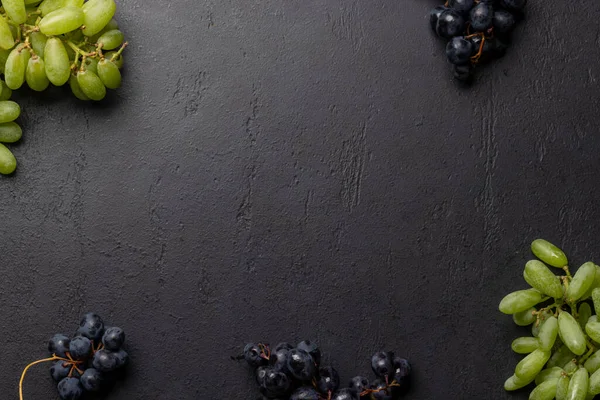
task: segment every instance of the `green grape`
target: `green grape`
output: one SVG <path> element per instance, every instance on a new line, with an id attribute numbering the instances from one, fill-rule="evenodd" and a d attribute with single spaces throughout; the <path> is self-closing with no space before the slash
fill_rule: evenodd
<path id="1" fill-rule="evenodd" d="M 81 89 L 77 80 L 77 78 L 75 75 L 71 75 L 69 82 L 72 91 L 75 96 L 76 97 L 81 100 L 85 101 L 89 101 L 90 100 Z"/>
<path id="2" fill-rule="evenodd" d="M 12 101 L 0 101 L 0 123 L 4 123 L 13 121 L 19 117 L 20 113 L 20 106 L 16 102 Z"/>
<path id="3" fill-rule="evenodd" d="M 106 90 L 105 86 L 100 79 L 96 74 L 90 71 L 79 71 L 77 75 L 77 80 L 82 91 L 88 97 L 92 100 L 97 101 L 102 100 L 106 94 Z"/>
<path id="4" fill-rule="evenodd" d="M 585 361 L 584 366 L 588 371 L 591 374 L 595 373 L 596 371 L 600 369 L 600 350 L 598 351 L 597 351 Z"/>
<path id="5" fill-rule="evenodd" d="M 27 18 L 26 8 L 24 0 L 2 0 L 2 5 L 6 13 L 11 20 L 18 24 L 22 24 L 26 22 Z"/>
<path id="6" fill-rule="evenodd" d="M 587 303 L 581 303 L 579 306 L 578 313 L 578 317 L 577 319 L 583 330 L 589 319 L 592 315 L 592 311 L 590 305 Z"/>
<path id="7" fill-rule="evenodd" d="M 12 143 L 16 142 L 21 139 L 22 135 L 22 129 L 17 123 L 13 122 L 8 122 L 6 123 L 0 124 L 0 142 L 7 143 Z"/>
<path id="8" fill-rule="evenodd" d="M 12 94 L 12 90 L 8 87 L 4 81 L 0 81 L 2 85 L 2 89 L 0 93 L 0 101 L 3 101 L 8 100 L 11 98 Z"/>
<path id="9" fill-rule="evenodd" d="M 105 26 L 104 31 L 106 32 L 112 30 L 118 29 L 118 25 L 117 21 L 114 18 L 109 21 L 109 23 Z"/>
<path id="10" fill-rule="evenodd" d="M 26 1 L 26 7 L 27 19 L 25 23 L 25 24 L 32 25 L 36 25 L 37 20 L 39 16 L 39 13 L 37 13 L 37 8 L 28 6 Z"/>
<path id="11" fill-rule="evenodd" d="M 589 382 L 589 393 L 595 395 L 600 394 L 600 370 L 596 370 L 590 377 Z"/>
<path id="12" fill-rule="evenodd" d="M 586 349 L 586 343 L 584 334 L 579 324 L 572 315 L 565 311 L 559 313 L 558 321 L 559 331 L 561 339 L 566 346 L 574 353 L 577 355 L 582 355 Z"/>
<path id="13" fill-rule="evenodd" d="M 117 48 L 123 44 L 124 40 L 124 35 L 119 29 L 115 29 L 106 32 L 101 35 L 96 42 L 99 46 L 101 44 L 103 50 L 112 50 Z"/>
<path id="14" fill-rule="evenodd" d="M 98 67 L 98 60 L 95 58 L 91 58 L 87 57 L 85 63 L 85 70 L 88 70 L 97 74 L 98 70 L 97 65 Z"/>
<path id="15" fill-rule="evenodd" d="M 559 378 L 557 385 L 556 395 L 555 399 L 558 400 L 567 400 L 568 388 L 570 381 L 570 380 L 569 376 L 565 375 L 564 375 Z"/>
<path id="16" fill-rule="evenodd" d="M 48 39 L 47 36 L 40 32 L 33 32 L 29 35 L 31 46 L 35 54 L 43 58 L 44 56 L 44 50 Z"/>
<path id="17" fill-rule="evenodd" d="M 82 9 L 78 7 L 63 7 L 47 14 L 47 15 L 43 17 L 39 24 L 40 31 L 46 35 L 61 35 L 72 31 L 80 27 L 83 23 L 84 17 Z"/>
<path id="18" fill-rule="evenodd" d="M 73 42 L 81 42 L 84 38 L 83 32 L 79 29 L 72 32 L 71 32 L 67 35 L 69 40 L 70 40 Z"/>
<path id="19" fill-rule="evenodd" d="M 570 282 L 565 294 L 565 297 L 568 302 L 573 302 L 581 298 L 588 290 L 594 282 L 596 270 L 596 266 L 591 262 L 585 262 L 577 271 Z"/>
<path id="20" fill-rule="evenodd" d="M 536 323 L 532 325 L 531 333 L 533 337 L 538 338 L 539 334 L 539 332 L 542 322 L 538 323 Z"/>
<path id="21" fill-rule="evenodd" d="M 600 312 L 600 288 L 595 288 L 592 292 L 592 299 L 594 306 L 595 311 L 597 315 L 600 315 L 599 310 Z"/>
<path id="22" fill-rule="evenodd" d="M 0 17 L 0 48 L 7 50 L 14 48 L 15 42 L 12 32 L 8 23 L 4 17 Z"/>
<path id="23" fill-rule="evenodd" d="M 563 251 L 551 243 L 545 240 L 541 239 L 537 239 L 532 242 L 531 247 L 533 254 L 542 261 L 552 266 L 556 267 L 561 268 L 567 265 L 568 261 L 566 256 Z"/>
<path id="24" fill-rule="evenodd" d="M 529 309 L 524 311 L 513 314 L 513 320 L 517 326 L 528 326 L 535 322 L 537 318 L 536 315 L 532 314 L 537 310 L 533 307 Z"/>
<path id="25" fill-rule="evenodd" d="M 64 45 L 59 38 L 48 38 L 44 51 L 45 57 L 44 56 L 46 74 L 51 83 L 57 86 L 62 86 L 67 82 L 70 76 L 70 63 L 68 55 Z"/>
<path id="26" fill-rule="evenodd" d="M 5 175 L 13 173 L 15 171 L 17 164 L 15 157 L 12 153 L 7 147 L 0 143 L 0 173 Z"/>
<path id="27" fill-rule="evenodd" d="M 110 89 L 116 89 L 120 87 L 122 78 L 119 70 L 117 66 L 113 63 L 104 59 L 99 62 L 97 67 L 98 71 L 98 75 L 102 81 L 105 86 Z"/>
<path id="28" fill-rule="evenodd" d="M 540 328 L 538 335 L 539 345 L 540 349 L 550 351 L 554 345 L 558 332 L 558 321 L 556 317 L 552 316 L 546 320 Z"/>
<path id="29" fill-rule="evenodd" d="M 564 344 L 559 347 L 559 349 L 554 352 L 551 357 L 547 364 L 547 368 L 558 367 L 562 367 L 574 358 L 576 357 L 574 353 L 566 346 Z"/>
<path id="30" fill-rule="evenodd" d="M 550 357 L 550 351 L 544 351 L 540 349 L 535 349 L 532 353 L 528 355 L 518 363 L 515 369 L 515 375 L 520 379 L 524 381 L 533 380 L 537 374 L 541 371 L 546 363 Z"/>
<path id="31" fill-rule="evenodd" d="M 46 75 L 45 68 L 45 64 L 43 59 L 37 56 L 30 58 L 26 71 L 26 81 L 28 85 L 32 90 L 37 91 L 44 91 L 48 87 L 50 82 Z"/>
<path id="32" fill-rule="evenodd" d="M 584 368 L 580 368 L 572 375 L 568 388 L 566 400 L 585 400 L 588 392 L 589 380 L 588 371 Z"/>
<path id="33" fill-rule="evenodd" d="M 113 51 L 111 51 L 104 54 L 106 60 L 108 60 L 114 63 L 120 69 L 122 69 L 124 64 L 124 60 L 122 55 L 117 55 L 117 52 Z"/>
<path id="34" fill-rule="evenodd" d="M 598 319 L 597 315 L 595 315 L 590 317 L 586 325 L 585 326 L 585 331 L 589 337 L 593 340 L 597 342 L 600 342 L 600 321 L 598 321 Z"/>
<path id="35" fill-rule="evenodd" d="M 528 289 L 513 292 L 504 297 L 500 302 L 499 309 L 502 313 L 511 314 L 527 310 L 542 301 L 542 294 L 538 291 L 534 289 Z"/>
<path id="36" fill-rule="evenodd" d="M 540 345 L 538 339 L 534 337 L 519 337 L 512 342 L 511 347 L 513 351 L 519 354 L 528 354 L 532 352 L 537 349 Z"/>
<path id="37" fill-rule="evenodd" d="M 563 289 L 559 277 L 554 274 L 547 266 L 540 261 L 536 260 L 532 260 L 526 263 L 524 271 L 524 278 L 526 282 L 534 288 L 543 293 L 554 298 L 563 298 Z"/>
<path id="38" fill-rule="evenodd" d="M 112 19 L 116 11 L 116 5 L 114 0 L 89 0 L 84 4 L 82 8 L 85 16 L 83 33 L 87 36 L 92 36 L 100 32 Z"/>
<path id="39" fill-rule="evenodd" d="M 560 378 L 560 377 L 564 371 L 562 368 L 558 367 L 553 367 L 551 368 L 547 368 L 543 370 L 536 376 L 535 380 L 535 384 L 538 385 L 546 381 Z"/>
<path id="40" fill-rule="evenodd" d="M 565 373 L 570 374 L 574 373 L 579 367 L 577 362 L 574 358 L 573 360 L 570 360 L 563 368 L 565 372 Z"/>
<path id="41" fill-rule="evenodd" d="M 5 65 L 5 81 L 8 87 L 14 90 L 21 87 L 25 79 L 25 72 L 30 55 L 29 51 L 22 46 L 24 45 L 20 45 L 13 49 L 9 55 Z"/>
<path id="42" fill-rule="evenodd" d="M 556 390 L 558 382 L 558 378 L 554 378 L 543 382 L 540 384 L 530 393 L 529 400 L 552 400 L 555 398 Z"/>
<path id="43" fill-rule="evenodd" d="M 4 73 L 5 72 L 5 68 L 6 62 L 10 53 L 11 53 L 11 50 L 0 49 L 0 73 Z"/>
<path id="44" fill-rule="evenodd" d="M 594 276 L 594 281 L 588 290 L 581 298 L 581 300 L 585 300 L 591 297 L 592 291 L 596 288 L 600 288 L 600 266 L 596 265 L 596 272 Z"/>
<path id="45" fill-rule="evenodd" d="M 504 384 L 504 389 L 507 391 L 514 391 L 524 387 L 531 383 L 534 379 L 528 380 L 523 380 L 519 378 L 515 375 L 513 375 L 507 379 Z"/>
<path id="46" fill-rule="evenodd" d="M 42 16 L 44 16 L 52 12 L 65 6 L 66 4 L 66 0 L 45 0 L 40 4 L 39 9 L 40 13 L 41 11 Z"/>

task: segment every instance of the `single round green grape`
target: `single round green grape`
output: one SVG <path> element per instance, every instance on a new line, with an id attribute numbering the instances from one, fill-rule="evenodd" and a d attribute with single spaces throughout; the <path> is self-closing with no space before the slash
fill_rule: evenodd
<path id="1" fill-rule="evenodd" d="M 15 41 L 12 32 L 8 23 L 4 17 L 0 17 L 0 48 L 6 50 L 11 49 L 15 46 Z"/>
<path id="2" fill-rule="evenodd" d="M 550 351 L 552 348 L 556 340 L 558 332 L 558 321 L 556 317 L 552 316 L 545 321 L 540 328 L 538 335 L 539 344 L 539 348 L 543 350 Z"/>
<path id="3" fill-rule="evenodd" d="M 598 319 L 597 315 L 594 315 L 590 317 L 585 326 L 585 331 L 589 337 L 593 340 L 597 342 L 600 342 L 600 321 L 598 321 Z"/>
<path id="4" fill-rule="evenodd" d="M 77 78 L 75 75 L 71 75 L 69 82 L 72 92 L 75 96 L 77 98 L 84 101 L 88 101 L 90 100 L 81 89 L 77 80 Z"/>
<path id="5" fill-rule="evenodd" d="M 83 30 L 84 35 L 88 36 L 92 36 L 100 32 L 112 19 L 116 11 L 116 5 L 114 0 L 88 0 L 82 7 L 84 14 L 84 23 L 85 27 Z"/>
<path id="6" fill-rule="evenodd" d="M 25 1 L 23 0 L 2 0 L 2 5 L 6 13 L 11 20 L 18 24 L 22 24 L 26 22 L 27 18 L 27 14 L 26 10 Z"/>
<path id="7" fill-rule="evenodd" d="M 524 387 L 531 383 L 534 380 L 523 380 L 519 378 L 515 375 L 513 375 L 507 379 L 504 384 L 504 389 L 507 391 L 514 391 Z"/>
<path id="8" fill-rule="evenodd" d="M 600 288 L 600 266 L 596 265 L 596 272 L 594 276 L 594 281 L 586 293 L 582 296 L 580 300 L 586 300 L 590 298 L 592 293 L 593 289 L 598 288 Z"/>
<path id="9" fill-rule="evenodd" d="M 526 263 L 524 271 L 524 278 L 527 283 L 539 291 L 547 295 L 556 299 L 563 297 L 563 289 L 559 277 L 554 274 L 545 264 L 537 260 L 532 260 Z"/>
<path id="10" fill-rule="evenodd" d="M 8 87 L 4 81 L 0 81 L 2 86 L 2 90 L 0 92 L 0 101 L 3 101 L 8 100 L 11 98 L 12 94 L 12 90 Z"/>
<path id="11" fill-rule="evenodd" d="M 99 62 L 97 67 L 98 75 L 105 86 L 110 89 L 118 89 L 121 85 L 122 79 L 121 74 L 118 67 L 113 63 L 104 59 Z"/>
<path id="12" fill-rule="evenodd" d="M 551 243 L 545 240 L 541 239 L 537 239 L 532 242 L 531 247 L 533 254 L 538 258 L 547 264 L 556 267 L 561 268 L 569 264 L 566 256 L 563 251 Z"/>
<path id="13" fill-rule="evenodd" d="M 572 315 L 565 311 L 559 313 L 558 324 L 560 336 L 564 344 L 574 353 L 580 356 L 586 351 L 586 345 L 585 336 L 579 324 Z"/>
<path id="14" fill-rule="evenodd" d="M 74 7 L 70 6 L 61 8 L 49 13 L 43 17 L 38 26 L 43 34 L 50 36 L 59 35 L 67 33 L 77 29 L 83 24 L 84 16 L 82 9 L 78 7 Z"/>
<path id="15" fill-rule="evenodd" d="M 596 266 L 591 262 L 585 262 L 577 271 L 570 282 L 565 294 L 565 299 L 569 302 L 574 302 L 580 299 L 584 294 L 590 288 L 594 281 L 596 270 Z"/>
<path id="16" fill-rule="evenodd" d="M 5 143 L 12 143 L 16 142 L 21 139 L 22 135 L 22 129 L 17 123 L 13 122 L 8 122 L 6 123 L 0 124 L 0 142 Z"/>
<path id="17" fill-rule="evenodd" d="M 98 45 L 102 45 L 102 50 L 112 50 L 117 48 L 123 44 L 124 40 L 124 35 L 121 31 L 117 29 L 113 29 L 104 33 L 98 38 L 97 43 Z"/>
<path id="18" fill-rule="evenodd" d="M 26 81 L 28 85 L 32 90 L 40 92 L 46 90 L 50 83 L 45 71 L 45 64 L 43 59 L 38 56 L 30 58 L 26 71 Z"/>
<path id="19" fill-rule="evenodd" d="M 587 303 L 581 303 L 579 306 L 577 319 L 583 330 L 589 319 L 592 315 L 592 311 L 591 306 Z"/>
<path id="20" fill-rule="evenodd" d="M 77 74 L 77 80 L 80 87 L 84 94 L 92 100 L 97 101 L 102 100 L 106 94 L 106 90 L 105 86 L 100 79 L 96 74 L 90 71 L 79 71 Z"/>
<path id="21" fill-rule="evenodd" d="M 43 58 L 44 54 L 45 47 L 47 43 L 48 37 L 40 32 L 32 32 L 29 37 L 31 46 L 35 54 Z"/>
<path id="22" fill-rule="evenodd" d="M 537 318 L 533 313 L 537 310 L 533 307 L 529 309 L 524 311 L 513 314 L 513 320 L 516 325 L 521 326 L 528 326 L 535 322 Z"/>
<path id="23" fill-rule="evenodd" d="M 569 385 L 566 400 L 585 400 L 588 392 L 589 382 L 589 378 L 588 371 L 584 368 L 579 368 L 572 376 Z"/>
<path id="24" fill-rule="evenodd" d="M 533 337 L 519 337 L 514 340 L 511 345 L 512 350 L 516 353 L 521 354 L 528 354 L 534 351 L 539 348 L 540 344 L 537 338 Z"/>
<path id="25" fill-rule="evenodd" d="M 68 55 L 64 45 L 63 44 L 60 39 L 52 37 L 48 39 L 45 48 L 44 55 L 46 74 L 51 83 L 57 86 L 62 86 L 67 82 L 70 76 L 70 63 Z"/>
<path id="26" fill-rule="evenodd" d="M 535 386 L 534 390 L 530 393 L 529 400 L 552 400 L 555 398 L 558 381 L 558 378 L 554 378 L 543 382 L 536 387 Z"/>
<path id="27" fill-rule="evenodd" d="M 543 368 L 546 363 L 550 357 L 550 351 L 544 351 L 540 349 L 537 349 L 528 355 L 518 363 L 515 369 L 515 375 L 520 379 L 524 381 L 533 380 L 536 376 Z"/>
<path id="28" fill-rule="evenodd" d="M 17 161 L 12 153 L 7 147 L 0 143 L 0 174 L 8 175 L 14 172 L 17 166 Z"/>
<path id="29" fill-rule="evenodd" d="M 25 49 L 23 45 L 19 45 L 11 51 L 5 65 L 5 81 L 8 87 L 15 90 L 21 87 L 25 79 L 25 72 L 30 55 L 29 51 Z"/>
<path id="30" fill-rule="evenodd" d="M 542 294 L 538 291 L 534 289 L 527 289 L 513 292 L 504 297 L 500 302 L 499 309 L 502 313 L 511 314 L 524 311 L 541 302 L 542 298 Z"/>
<path id="31" fill-rule="evenodd" d="M 554 352 L 551 357 L 547 364 L 547 368 L 558 367 L 562 368 L 576 356 L 568 347 L 563 344 L 559 348 L 559 349 Z"/>
<path id="32" fill-rule="evenodd" d="M 570 381 L 570 377 L 566 375 L 562 375 L 559 379 L 557 384 L 556 395 L 555 399 L 558 400 L 565 400 L 567 399 L 568 389 Z"/>
<path id="33" fill-rule="evenodd" d="M 600 350 L 598 350 L 591 356 L 585 361 L 584 366 L 588 371 L 591 375 L 600 369 Z"/>
<path id="34" fill-rule="evenodd" d="M 560 378 L 560 377 L 564 371 L 562 368 L 558 367 L 554 367 L 550 368 L 547 368 L 543 370 L 537 375 L 535 379 L 535 383 L 536 385 L 540 385 L 541 383 L 549 380 L 556 379 Z"/>
<path id="35" fill-rule="evenodd" d="M 113 51 L 111 51 L 104 54 L 106 60 L 113 62 L 119 69 L 122 69 L 124 64 L 124 60 L 122 55 L 117 56 L 117 52 Z"/>
<path id="36" fill-rule="evenodd" d="M 9 101 L 0 101 L 0 123 L 4 123 L 13 121 L 19 117 L 20 113 L 20 106 L 16 102 L 7 100 Z"/>

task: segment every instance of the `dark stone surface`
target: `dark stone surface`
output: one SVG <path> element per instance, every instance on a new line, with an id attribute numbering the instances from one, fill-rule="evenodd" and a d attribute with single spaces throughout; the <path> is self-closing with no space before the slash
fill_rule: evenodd
<path id="1" fill-rule="evenodd" d="M 84 104 L 58 90 L 35 96 L 25 90 L 16 97 L 23 107 L 24 141 L 13 148 L 21 165 L 16 176 L 0 179 L 1 240 L 0 335 L 3 339 L 0 390 L 8 398 L 16 398 L 19 373 L 28 362 L 45 356 L 45 341 L 55 332 L 72 333 L 82 312 L 93 310 L 126 329 L 134 370 L 110 399 L 256 399 L 256 388 L 243 366 L 228 360 L 246 341 L 317 339 L 345 381 L 356 373 L 369 373 L 369 356 L 378 349 L 391 349 L 413 360 L 416 380 L 410 399 L 527 399 L 527 394 L 506 395 L 501 387 L 519 358 L 510 353 L 510 341 L 523 332 L 497 311 L 497 303 L 508 291 L 524 287 L 521 273 L 531 239 L 542 236 L 563 246 L 576 263 L 599 256 L 598 192 L 600 42 L 597 19 L 600 3 L 594 0 L 530 2 L 527 23 L 519 26 L 513 47 L 503 59 L 483 69 L 472 89 L 460 89 L 452 80 L 440 43 L 430 32 L 426 15 L 435 1 L 331 0 L 276 1 L 184 0 L 173 2 L 132 0 L 120 3 L 118 18 L 132 46 L 127 49 L 124 88 L 101 105 Z M 26 379 L 26 400 L 56 398 L 46 366 L 37 366 Z"/>

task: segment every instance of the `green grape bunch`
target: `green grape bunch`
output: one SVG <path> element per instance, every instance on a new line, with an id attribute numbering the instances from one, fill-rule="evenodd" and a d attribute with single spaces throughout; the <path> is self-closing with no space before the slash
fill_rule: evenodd
<path id="1" fill-rule="evenodd" d="M 34 91 L 40 92 L 46 90 L 50 85 L 61 86 L 68 84 L 74 96 L 81 100 L 100 101 L 105 97 L 108 89 L 116 89 L 121 86 L 123 61 L 122 53 L 127 45 L 115 19 L 116 4 L 113 0 L 2 0 L 0 10 L 0 73 L 4 75 L 0 83 L 0 174 L 11 174 L 16 168 L 16 159 L 4 143 L 13 143 L 19 140 L 22 134 L 21 128 L 14 121 L 21 114 L 17 104 L 9 100 L 13 92 L 25 84 Z"/>
<path id="2" fill-rule="evenodd" d="M 531 245 L 532 252 L 539 259 L 526 262 L 523 275 L 530 288 L 513 292 L 504 297 L 499 304 L 499 309 L 502 313 L 512 315 L 514 322 L 520 326 L 531 326 L 531 336 L 517 338 L 511 343 L 512 350 L 517 353 L 526 355 L 516 366 L 514 374 L 505 381 L 504 388 L 508 391 L 518 390 L 534 382 L 535 388 L 530 392 L 529 400 L 590 400 L 600 393 L 600 267 L 592 262 L 586 262 L 572 275 L 565 253 L 553 244 L 541 239 L 535 239 Z M 549 266 L 563 273 L 559 277 Z"/>

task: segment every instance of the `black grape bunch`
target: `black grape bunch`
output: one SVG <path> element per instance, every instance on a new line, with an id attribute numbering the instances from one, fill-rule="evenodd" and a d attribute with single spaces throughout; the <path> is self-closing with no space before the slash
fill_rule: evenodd
<path id="1" fill-rule="evenodd" d="M 121 88 L 124 59 L 122 54 L 127 44 L 115 18 L 117 7 L 115 0 L 2 0 L 0 10 L 0 90 L 0 174 L 9 175 L 17 169 L 17 160 L 5 143 L 13 144 L 22 138 L 22 129 L 15 121 L 21 113 L 19 105 L 11 100 L 12 92 L 26 85 L 34 92 L 42 92 L 52 86 L 67 86 L 77 99 L 85 101 L 101 101 L 107 94 L 107 89 L 114 90 Z"/>
<path id="2" fill-rule="evenodd" d="M 430 24 L 435 33 L 440 37 L 447 40 L 446 53 L 447 59 L 452 65 L 454 76 L 458 81 L 469 82 L 472 78 L 476 64 L 483 64 L 504 56 L 510 44 L 510 36 L 518 21 L 522 20 L 527 0 L 448 0 L 445 4 L 436 7 L 430 11 Z"/>
<path id="3" fill-rule="evenodd" d="M 129 359 L 128 353 L 123 349 L 125 338 L 125 332 L 120 327 L 106 327 L 101 317 L 94 313 L 87 313 L 82 318 L 78 329 L 73 337 L 63 334 L 56 334 L 48 341 L 48 347 L 51 357 L 33 362 L 24 369 L 19 385 L 20 400 L 23 400 L 23 382 L 26 374 L 30 367 L 43 362 L 54 362 L 50 368 L 50 375 L 57 383 L 58 394 L 61 400 L 75 400 L 82 399 L 86 392 L 108 392 L 118 379 L 122 377 Z"/>
<path id="4" fill-rule="evenodd" d="M 280 343 L 273 349 L 267 344 L 246 344 L 242 355 L 232 358 L 238 360 L 245 360 L 252 369 L 263 400 L 399 400 L 409 387 L 412 368 L 408 361 L 389 352 L 376 352 L 371 359 L 371 367 L 377 378 L 371 382 L 364 376 L 357 376 L 351 379 L 346 387 L 341 386 L 340 376 L 334 367 L 321 365 L 321 351 L 318 345 L 312 341 L 306 340 L 298 343 L 295 347 L 287 343 Z"/>

